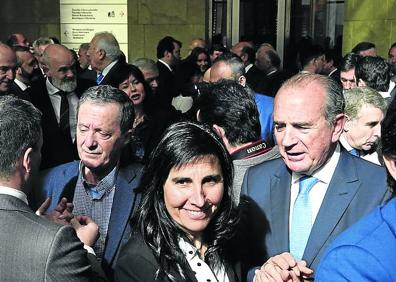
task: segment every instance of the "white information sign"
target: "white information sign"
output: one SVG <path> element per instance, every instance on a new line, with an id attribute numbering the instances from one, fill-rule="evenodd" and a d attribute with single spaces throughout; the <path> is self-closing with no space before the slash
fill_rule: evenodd
<path id="1" fill-rule="evenodd" d="M 75 50 L 78 50 L 80 43 L 89 43 L 95 34 L 96 33 L 105 31 L 113 33 L 117 39 L 124 54 L 128 59 L 128 29 L 127 22 L 128 18 L 127 13 L 127 0 L 60 0 L 61 41 L 66 46 Z"/>

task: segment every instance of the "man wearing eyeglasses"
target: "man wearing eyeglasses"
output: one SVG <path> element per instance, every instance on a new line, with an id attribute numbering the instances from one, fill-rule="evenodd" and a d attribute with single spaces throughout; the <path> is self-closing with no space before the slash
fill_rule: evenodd
<path id="1" fill-rule="evenodd" d="M 14 51 L 8 46 L 6 44 L 0 43 L 0 96 L 3 95 L 8 94 L 9 91 L 12 83 L 15 77 L 16 63 L 16 56 Z"/>

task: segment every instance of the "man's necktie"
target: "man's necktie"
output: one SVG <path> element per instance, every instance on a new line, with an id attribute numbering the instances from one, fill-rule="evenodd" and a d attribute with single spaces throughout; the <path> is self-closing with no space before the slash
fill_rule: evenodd
<path id="1" fill-rule="evenodd" d="M 60 113 L 59 126 L 62 132 L 66 138 L 70 138 L 70 142 L 72 139 L 71 140 L 70 130 L 69 111 L 69 103 L 67 97 L 67 93 L 59 90 L 58 94 L 59 94 L 61 98 Z"/>
<path id="2" fill-rule="evenodd" d="M 98 85 L 99 85 L 103 79 L 104 77 L 105 76 L 101 73 L 100 72 L 96 79 L 97 86 Z"/>
<path id="3" fill-rule="evenodd" d="M 360 157 L 360 151 L 354 148 L 349 151 L 348 152 L 353 155 L 359 157 Z"/>
<path id="4" fill-rule="evenodd" d="M 312 212 L 311 203 L 309 197 L 309 193 L 312 188 L 318 181 L 318 179 L 311 176 L 305 176 L 299 179 L 299 192 L 293 208 L 292 220 L 290 234 L 289 239 L 290 247 L 290 251 L 294 258 L 300 260 L 302 257 L 310 234 L 312 226 Z"/>

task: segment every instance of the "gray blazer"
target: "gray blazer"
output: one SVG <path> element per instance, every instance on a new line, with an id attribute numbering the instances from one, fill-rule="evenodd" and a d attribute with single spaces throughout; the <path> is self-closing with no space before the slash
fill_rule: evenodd
<path id="1" fill-rule="evenodd" d="M 62 226 L 35 215 L 29 207 L 21 200 L 12 196 L 0 194 L 0 279 L 2 282 L 7 281 L 88 281 L 91 274 L 91 268 L 86 253 L 81 242 L 76 236 L 74 229 L 69 226 Z"/>
<path id="2" fill-rule="evenodd" d="M 309 267 L 315 270 L 323 253 L 330 243 L 342 232 L 388 198 L 385 169 L 354 156 L 342 149 L 340 158 L 311 231 L 303 257 Z M 241 198 L 242 210 L 243 233 L 247 236 L 244 240 L 250 246 L 245 249 L 251 250 L 247 256 L 254 265 L 261 265 L 270 257 L 283 252 L 289 252 L 289 217 L 291 174 L 282 159 L 265 162 L 249 169 L 245 176 L 242 191 L 243 198 Z"/>

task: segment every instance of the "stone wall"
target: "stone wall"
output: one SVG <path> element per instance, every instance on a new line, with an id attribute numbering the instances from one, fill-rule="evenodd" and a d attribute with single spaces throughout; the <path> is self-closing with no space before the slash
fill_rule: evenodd
<path id="1" fill-rule="evenodd" d="M 129 60 L 139 57 L 148 57 L 156 60 L 156 46 L 158 41 L 165 36 L 170 35 L 183 42 L 182 54 L 183 58 L 187 55 L 187 51 L 190 40 L 195 37 L 205 37 L 205 0 L 128 0 L 128 28 Z M 59 0 L 1 0 L 2 7 L 0 10 L 0 40 L 5 41 L 8 35 L 17 32 L 23 32 L 31 42 L 41 36 L 54 36 L 60 38 L 60 21 Z"/>
<path id="2" fill-rule="evenodd" d="M 388 50 L 391 44 L 396 41 L 396 0 L 383 0 L 379 1 L 369 0 L 345 0 L 345 13 L 343 37 L 343 54 L 348 52 L 358 43 L 362 41 L 368 41 L 376 44 L 377 50 L 379 55 L 387 59 Z"/>

